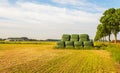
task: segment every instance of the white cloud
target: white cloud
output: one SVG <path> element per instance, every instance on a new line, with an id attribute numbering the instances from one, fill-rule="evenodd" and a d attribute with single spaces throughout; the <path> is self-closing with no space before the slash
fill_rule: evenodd
<path id="1" fill-rule="evenodd" d="M 9 4 L 8 0 L 0 0 L 0 6 L 4 5 L 5 6 L 9 5 Z"/>
<path id="2" fill-rule="evenodd" d="M 86 5 L 85 2 L 85 0 L 53 0 L 51 1 L 63 4 L 69 4 L 78 5 L 78 4 L 83 6 Z"/>
<path id="3" fill-rule="evenodd" d="M 10 36 L 10 32 L 11 30 L 11 35 L 15 36 L 19 36 L 24 35 L 33 37 L 45 39 L 48 38 L 60 38 L 62 33 L 86 33 L 90 34 L 91 37 L 94 37 L 95 29 L 96 31 L 96 26 L 99 22 L 99 18 L 101 14 L 94 13 L 90 13 L 78 10 L 72 10 L 65 8 L 61 8 L 53 6 L 40 4 L 33 3 L 27 2 L 17 2 L 16 6 L 12 6 L 12 5 L 8 7 L 4 6 L 0 6 L 0 17 L 3 19 L 0 19 L 0 32 L 1 36 L 6 37 Z M 6 34 L 5 36 L 3 32 L 7 33 Z M 20 33 L 22 34 L 18 34 L 18 32 Z M 5 28 L 2 28 L 3 27 Z"/>
<path id="4" fill-rule="evenodd" d="M 54 2 L 61 4 L 70 5 L 75 8 L 86 11 L 91 12 L 103 12 L 106 8 L 100 6 L 90 2 L 86 0 L 51 0 Z"/>

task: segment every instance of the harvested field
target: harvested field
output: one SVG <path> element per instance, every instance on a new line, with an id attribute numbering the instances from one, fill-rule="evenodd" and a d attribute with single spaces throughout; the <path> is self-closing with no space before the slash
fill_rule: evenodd
<path id="1" fill-rule="evenodd" d="M 113 60 L 110 56 L 110 53 L 105 50 L 82 50 L 64 49 L 54 49 L 55 43 L 51 44 L 50 46 L 50 44 L 46 45 L 48 44 L 0 44 L 0 73 L 117 73 L 117 69 L 118 70 L 115 66 L 116 63 Z"/>

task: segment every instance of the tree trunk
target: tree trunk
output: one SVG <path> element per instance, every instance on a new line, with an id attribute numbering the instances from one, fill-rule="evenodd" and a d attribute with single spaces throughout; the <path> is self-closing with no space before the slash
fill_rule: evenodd
<path id="1" fill-rule="evenodd" d="M 115 40 L 115 45 L 117 42 L 117 33 L 114 34 Z"/>
<path id="2" fill-rule="evenodd" d="M 102 41 L 103 43 L 104 41 L 104 36 Z"/>
<path id="3" fill-rule="evenodd" d="M 105 37 L 105 43 L 106 41 L 106 35 Z"/>
<path id="4" fill-rule="evenodd" d="M 110 39 L 110 35 L 109 33 L 108 38 L 109 44 L 111 40 Z"/>

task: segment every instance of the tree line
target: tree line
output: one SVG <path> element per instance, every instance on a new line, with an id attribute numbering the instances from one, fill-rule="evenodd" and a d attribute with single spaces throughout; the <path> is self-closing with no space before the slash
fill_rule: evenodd
<path id="1" fill-rule="evenodd" d="M 117 34 L 119 33 L 120 29 L 120 8 L 117 9 L 113 8 L 109 8 L 109 9 L 105 11 L 100 19 L 100 24 L 98 24 L 97 29 L 96 35 L 95 36 L 94 41 L 98 41 L 102 39 L 102 40 L 106 40 L 107 35 L 108 37 L 108 41 L 110 42 L 111 41 L 110 37 L 112 33 L 114 36 L 115 43 L 117 43 Z"/>

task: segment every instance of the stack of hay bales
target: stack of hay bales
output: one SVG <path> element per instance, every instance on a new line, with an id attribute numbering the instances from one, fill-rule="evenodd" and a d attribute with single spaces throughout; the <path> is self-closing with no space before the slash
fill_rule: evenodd
<path id="1" fill-rule="evenodd" d="M 80 34 L 79 38 L 81 38 L 78 40 L 83 41 L 83 44 L 84 48 L 91 47 L 92 46 L 92 42 L 90 42 L 89 35 L 87 34 Z"/>
<path id="2" fill-rule="evenodd" d="M 81 35 L 75 34 L 70 35 L 68 34 L 63 34 L 62 37 L 61 41 L 58 42 L 57 45 L 58 48 L 75 48 L 79 49 L 85 47 L 92 47 L 93 45 L 93 41 L 92 43 L 89 39 L 89 35 L 87 34 L 79 34 Z"/>
<path id="3" fill-rule="evenodd" d="M 62 37 L 61 41 L 57 42 L 57 48 L 65 48 L 66 47 L 65 43 L 66 41 L 70 41 L 70 35 L 68 34 L 63 34 Z"/>

